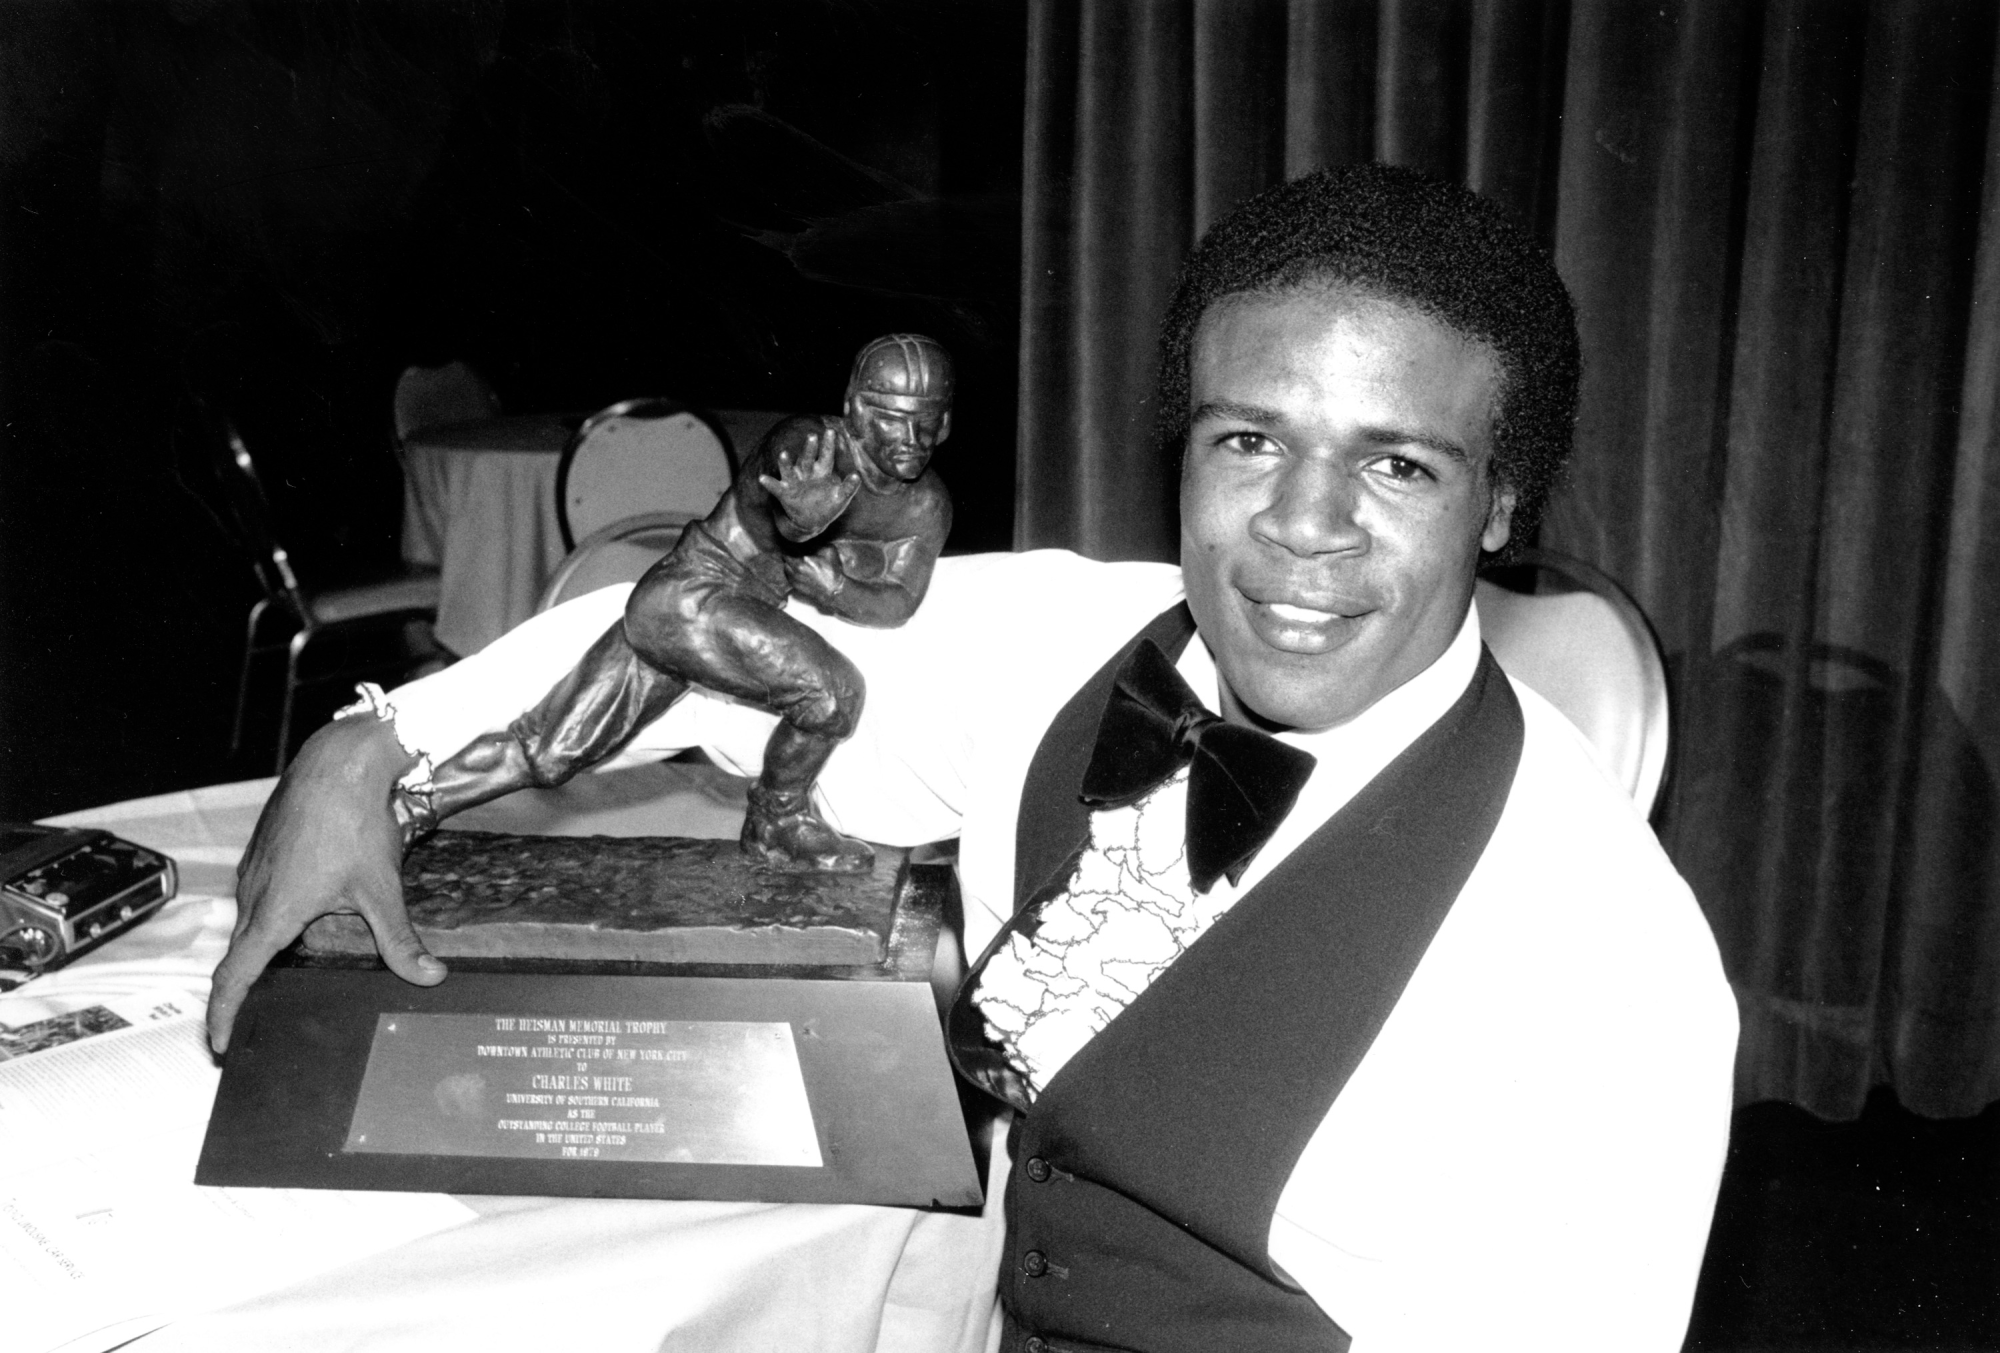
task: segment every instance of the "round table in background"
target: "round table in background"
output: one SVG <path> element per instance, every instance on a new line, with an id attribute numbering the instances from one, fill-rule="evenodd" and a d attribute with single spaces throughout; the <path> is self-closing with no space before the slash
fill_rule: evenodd
<path id="1" fill-rule="evenodd" d="M 533 614 L 545 584 L 564 556 L 554 488 L 562 452 L 585 415 L 548 413 L 511 415 L 417 430 L 404 443 L 405 495 L 400 551 L 407 564 L 441 572 L 440 605 L 434 630 L 438 640 L 458 656 L 469 656 Z M 717 410 L 716 415 L 739 462 L 785 414 L 761 410 Z"/>
<path id="2" fill-rule="evenodd" d="M 534 413 L 435 427 L 414 432 L 404 445 L 405 495 L 401 549 L 406 563 L 440 570 L 440 604 L 434 633 L 440 642 L 459 656 L 471 655 L 532 614 L 543 585 L 564 554 L 556 511 L 555 484 L 561 454 L 579 417 Z"/>

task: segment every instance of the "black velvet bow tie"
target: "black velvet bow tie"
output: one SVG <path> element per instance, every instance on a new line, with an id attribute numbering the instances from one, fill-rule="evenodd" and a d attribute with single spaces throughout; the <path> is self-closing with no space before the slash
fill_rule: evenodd
<path id="1" fill-rule="evenodd" d="M 1095 809 L 1129 805 L 1191 763 L 1185 840 L 1191 879 L 1196 893 L 1206 893 L 1224 873 L 1235 883 L 1290 810 L 1315 765 L 1315 757 L 1262 732 L 1225 722 L 1201 704 L 1161 649 L 1152 640 L 1141 640 L 1117 673 L 1082 787 L 1082 798 Z"/>

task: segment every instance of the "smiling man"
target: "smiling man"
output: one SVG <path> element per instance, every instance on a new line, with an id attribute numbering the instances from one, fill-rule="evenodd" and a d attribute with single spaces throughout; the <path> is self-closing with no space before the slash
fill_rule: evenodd
<path id="1" fill-rule="evenodd" d="M 819 780 L 829 818 L 845 831 L 906 844 L 958 832 L 969 967 L 948 1020 L 958 1070 L 1013 1112 L 985 1220 L 953 1218 L 977 1281 L 998 1250 L 999 1346 L 1012 1350 L 1675 1350 L 1681 1345 L 1726 1143 L 1736 1015 L 1705 921 L 1639 815 L 1562 717 L 1493 664 L 1470 606 L 1477 562 L 1532 525 L 1567 456 L 1579 368 L 1571 306 L 1548 259 L 1483 198 L 1405 170 L 1364 166 L 1316 174 L 1250 200 L 1201 242 L 1176 289 L 1162 341 L 1163 470 L 1180 461 L 1182 567 L 1097 564 L 1056 552 L 941 560 L 927 605 L 901 630 L 868 633 L 810 617 L 868 674 L 871 711 Z M 210 1024 L 220 1047 L 248 980 L 313 914 L 344 908 L 367 914 L 397 972 L 435 982 L 401 913 L 388 805 L 393 780 L 533 701 L 624 599 L 612 591 L 544 616 L 474 660 L 396 694 L 390 716 L 336 722 L 281 786 L 243 869 L 244 921 L 218 977 Z M 633 753 L 702 744 L 751 771 L 764 725 L 694 696 L 632 739 Z"/>
<path id="2" fill-rule="evenodd" d="M 1502 385 L 1493 349 L 1408 306 L 1337 282 L 1316 282 L 1273 295 L 1231 295 L 1211 307 L 1199 325 L 1190 380 L 1193 403 L 1182 477 L 1182 563 L 1190 611 L 1218 663 L 1224 714 L 1243 721 L 1314 730 L 1343 723 L 1427 668 L 1446 648 L 1465 619 L 1478 556 L 1506 545 L 1517 491 L 1493 478 L 1492 422 Z"/>

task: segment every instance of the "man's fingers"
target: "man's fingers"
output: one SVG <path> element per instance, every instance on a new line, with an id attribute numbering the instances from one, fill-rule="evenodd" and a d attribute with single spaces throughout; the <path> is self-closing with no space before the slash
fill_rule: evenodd
<path id="1" fill-rule="evenodd" d="M 432 986 L 444 980 L 448 970 L 444 964 L 426 950 L 399 906 L 391 915 L 374 908 L 364 912 L 379 951 L 390 970 L 402 979 L 415 985 Z"/>
<path id="2" fill-rule="evenodd" d="M 210 1046 L 218 1056 L 225 1051 L 229 1043 L 236 1015 L 249 988 L 285 942 L 273 940 L 255 928 L 241 931 L 214 972 L 207 1016 Z"/>
<path id="3" fill-rule="evenodd" d="M 786 486 L 780 481 L 768 475 L 759 475 L 759 481 L 767 491 L 778 497 Z"/>

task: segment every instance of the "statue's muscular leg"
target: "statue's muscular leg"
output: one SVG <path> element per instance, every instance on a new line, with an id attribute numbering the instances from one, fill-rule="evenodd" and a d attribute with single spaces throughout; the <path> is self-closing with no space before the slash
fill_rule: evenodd
<path id="1" fill-rule="evenodd" d="M 781 720 L 766 746 L 762 774 L 751 790 L 741 841 L 746 850 L 772 860 L 829 870 L 858 871 L 872 867 L 873 853 L 866 843 L 836 832 L 811 806 L 810 789 L 835 748 L 855 730 L 865 698 L 864 680 L 851 662 L 816 632 L 763 601 L 725 587 L 676 589 L 671 596 L 663 593 L 670 580 L 661 579 L 663 594 L 655 600 L 636 591 L 627 615 L 626 634 L 644 660 L 685 675 L 692 682 L 776 712 Z"/>
<path id="2" fill-rule="evenodd" d="M 775 728 L 765 748 L 763 773 L 751 788 L 741 841 L 746 849 L 772 860 L 808 863 L 825 870 L 862 871 L 873 865 L 873 850 L 865 843 L 837 832 L 818 815 L 810 803 L 811 787 L 834 749 L 848 735 L 809 731 L 784 718 Z"/>
<path id="3" fill-rule="evenodd" d="M 627 643 L 622 624 L 614 624 L 535 707 L 502 730 L 482 735 L 435 768 L 429 794 L 397 793 L 397 813 L 407 844 L 457 812 L 522 788 L 555 786 L 616 752 L 641 728 L 660 716 L 687 688 L 686 682 L 649 664 Z"/>

